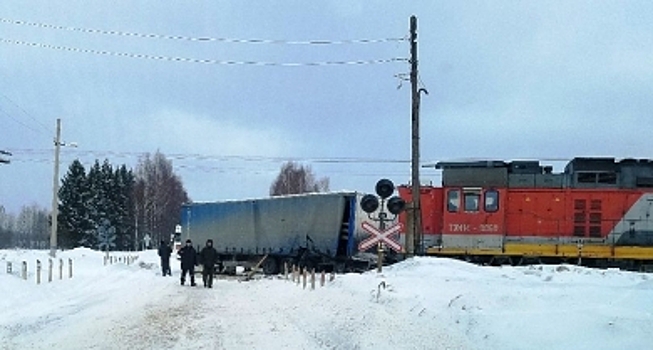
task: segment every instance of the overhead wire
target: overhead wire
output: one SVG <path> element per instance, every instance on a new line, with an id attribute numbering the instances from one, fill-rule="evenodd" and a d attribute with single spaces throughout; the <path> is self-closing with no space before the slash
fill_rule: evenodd
<path id="1" fill-rule="evenodd" d="M 20 125 L 36 133 L 44 133 L 44 131 L 39 129 L 37 129 L 25 123 L 19 119 L 15 117 L 10 113 L 5 110 L 4 108 L 0 107 L 0 112 Z"/>
<path id="2" fill-rule="evenodd" d="M 206 42 L 240 43 L 249 44 L 275 44 L 298 45 L 332 45 L 355 44 L 366 44 L 407 41 L 409 37 L 397 38 L 363 39 L 329 40 L 289 40 L 267 39 L 244 39 L 220 37 L 205 37 L 207 36 L 196 37 L 180 35 L 168 35 L 149 33 L 143 33 L 115 30 L 108 30 L 56 25 L 44 23 L 9 19 L 10 18 L 0 18 L 0 22 L 9 24 L 29 26 L 50 29 L 80 32 L 85 33 L 120 36 L 144 38 L 151 39 L 159 39 L 189 41 Z"/>
<path id="3" fill-rule="evenodd" d="M 214 59 L 202 59 L 183 57 L 129 53 L 101 50 L 77 48 L 73 47 L 15 40 L 0 37 L 0 42 L 10 44 L 72 52 L 122 57 L 152 60 L 217 65 L 223 65 L 266 66 L 294 67 L 309 66 L 355 65 L 382 64 L 405 61 L 409 59 L 399 57 L 383 59 L 360 60 L 338 61 L 304 62 L 277 62 L 255 61 L 218 60 Z"/>
<path id="4" fill-rule="evenodd" d="M 308 157 L 286 156 L 264 156 L 242 155 L 213 155 L 192 153 L 194 154 L 172 153 L 174 154 L 167 154 L 166 158 L 177 160 L 208 161 L 234 161 L 257 162 L 276 162 L 295 161 L 317 163 L 363 163 L 367 164 L 374 163 L 382 163 L 386 164 L 397 163 L 410 163 L 409 159 L 385 158 L 351 157 Z M 90 156 L 98 158 L 110 157 L 123 158 L 139 158 L 151 152 L 108 151 L 94 150 L 68 149 L 66 147 L 65 152 L 82 156 Z M 10 150 L 15 154 L 36 155 L 48 154 L 52 151 L 48 149 L 39 149 L 29 148 L 19 149 L 15 148 Z"/>
<path id="5" fill-rule="evenodd" d="M 22 107 L 17 103 L 7 96 L 4 93 L 0 92 L 0 96 L 1 96 L 12 104 L 17 108 L 26 116 L 36 123 L 40 127 L 49 135 L 53 134 L 52 130 L 45 125 L 44 124 L 29 113 Z M 9 112 L 4 111 L 8 116 Z M 33 129 L 32 129 L 30 130 L 37 131 Z"/>

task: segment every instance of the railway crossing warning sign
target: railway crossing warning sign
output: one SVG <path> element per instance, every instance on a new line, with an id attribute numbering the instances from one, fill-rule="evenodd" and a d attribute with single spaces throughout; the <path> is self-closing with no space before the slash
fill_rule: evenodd
<path id="1" fill-rule="evenodd" d="M 401 252 L 402 248 L 401 244 L 392 236 L 397 233 L 401 230 L 401 223 L 396 223 L 386 228 L 382 231 L 366 221 L 361 224 L 362 229 L 371 234 L 371 236 L 362 241 L 359 245 L 359 250 L 364 251 L 370 248 L 378 243 L 385 243 L 389 247 L 397 252 Z"/>

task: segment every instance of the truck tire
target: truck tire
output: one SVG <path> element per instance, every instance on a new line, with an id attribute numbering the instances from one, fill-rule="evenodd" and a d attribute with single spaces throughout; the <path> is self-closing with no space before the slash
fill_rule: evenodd
<path id="1" fill-rule="evenodd" d="M 279 273 L 279 265 L 277 259 L 273 257 L 269 256 L 268 256 L 262 265 L 262 269 L 265 275 L 274 275 Z"/>

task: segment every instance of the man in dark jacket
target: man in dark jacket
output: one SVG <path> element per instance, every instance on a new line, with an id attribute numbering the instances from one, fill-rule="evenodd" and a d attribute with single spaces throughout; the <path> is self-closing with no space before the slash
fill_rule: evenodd
<path id="1" fill-rule="evenodd" d="M 165 275 L 171 276 L 170 261 L 170 256 L 172 252 L 172 250 L 170 246 L 163 240 L 162 239 L 160 246 L 158 250 L 158 256 L 159 254 L 161 260 L 162 276 L 167 276 Z"/>
<path id="2" fill-rule="evenodd" d="M 205 247 L 201 250 L 200 255 L 200 261 L 203 266 L 202 274 L 204 285 L 204 287 L 212 288 L 213 277 L 215 270 L 215 265 L 218 261 L 218 254 L 216 250 L 213 246 L 213 241 L 210 239 L 208 239 Z"/>
<path id="3" fill-rule="evenodd" d="M 196 251 L 193 247 L 190 239 L 186 239 L 186 245 L 179 250 L 178 254 L 181 260 L 181 267 L 182 271 L 181 276 L 181 285 L 184 285 L 185 281 L 185 276 L 188 272 L 190 276 L 191 286 L 195 286 L 194 273 L 194 268 L 197 263 L 197 255 Z"/>

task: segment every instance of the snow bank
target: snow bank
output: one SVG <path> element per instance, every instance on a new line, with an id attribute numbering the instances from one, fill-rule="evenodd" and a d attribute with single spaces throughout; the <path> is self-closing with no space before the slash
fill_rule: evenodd
<path id="1" fill-rule="evenodd" d="M 36 285 L 32 275 L 27 282 L 0 270 L 0 309 L 0 338 L 3 348 L 91 348 L 248 349 L 271 348 L 306 349 L 326 348 L 352 349 L 583 349 L 652 348 L 653 277 L 649 274 L 610 270 L 590 269 L 569 265 L 514 267 L 483 267 L 449 259 L 415 258 L 385 268 L 382 274 L 372 273 L 339 275 L 325 287 L 311 292 L 279 277 L 245 282 L 221 279 L 210 289 L 179 286 L 179 263 L 172 259 L 173 278 L 161 276 L 156 251 L 139 252 L 135 265 L 103 265 L 103 253 L 78 249 L 59 253 L 60 257 L 74 259 L 75 277 Z M 0 262 L 41 259 L 47 262 L 47 252 L 2 250 Z"/>

